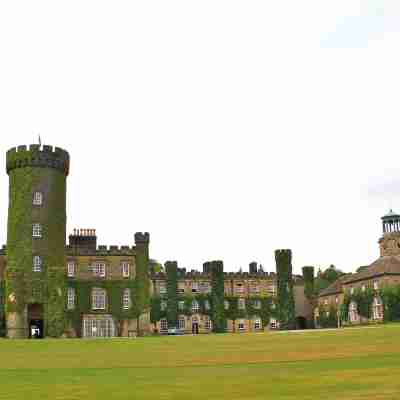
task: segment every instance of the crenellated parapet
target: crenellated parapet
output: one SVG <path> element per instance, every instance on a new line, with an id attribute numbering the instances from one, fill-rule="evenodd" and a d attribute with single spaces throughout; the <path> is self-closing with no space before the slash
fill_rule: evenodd
<path id="1" fill-rule="evenodd" d="M 65 247 L 67 255 L 71 256 L 76 255 L 97 256 L 101 257 L 102 256 L 133 256 L 136 254 L 135 247 L 126 246 L 122 246 L 110 245 L 112 246 L 100 245 L 95 249 L 82 247 L 77 250 L 74 246 L 69 245 Z"/>
<path id="2" fill-rule="evenodd" d="M 149 244 L 150 240 L 150 234 L 147 232 L 136 232 L 134 236 L 135 240 L 135 244 L 139 245 L 142 244 L 142 245 Z"/>
<path id="3" fill-rule="evenodd" d="M 69 175 L 70 157 L 68 152 L 58 147 L 49 146 L 47 145 L 41 146 L 37 144 L 33 144 L 29 146 L 23 145 L 12 148 L 7 152 L 6 159 L 6 170 L 8 175 L 13 170 L 19 168 L 30 167 L 53 168 L 63 173 L 67 176 Z"/>

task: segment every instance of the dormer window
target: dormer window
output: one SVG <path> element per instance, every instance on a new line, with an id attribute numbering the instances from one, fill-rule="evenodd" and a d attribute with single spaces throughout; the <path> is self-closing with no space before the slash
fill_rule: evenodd
<path id="1" fill-rule="evenodd" d="M 35 191 L 33 197 L 33 205 L 37 206 L 41 206 L 43 203 L 43 193 L 38 191 Z"/>

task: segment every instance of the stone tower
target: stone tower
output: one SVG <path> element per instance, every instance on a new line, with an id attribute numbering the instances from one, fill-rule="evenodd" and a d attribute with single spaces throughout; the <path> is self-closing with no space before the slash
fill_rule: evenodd
<path id="1" fill-rule="evenodd" d="M 390 210 L 388 214 L 384 215 L 381 219 L 382 219 L 383 234 L 379 241 L 380 249 L 380 253 L 381 257 L 386 256 L 395 256 L 400 255 L 400 215 Z"/>
<path id="2" fill-rule="evenodd" d="M 30 145 L 10 149 L 7 153 L 6 167 L 9 178 L 9 198 L 7 248 L 6 294 L 6 312 L 7 334 L 8 338 L 24 338 L 32 335 L 58 337 L 63 334 L 65 327 L 65 252 L 66 226 L 66 181 L 69 171 L 69 154 L 64 150 L 50 146 Z"/>

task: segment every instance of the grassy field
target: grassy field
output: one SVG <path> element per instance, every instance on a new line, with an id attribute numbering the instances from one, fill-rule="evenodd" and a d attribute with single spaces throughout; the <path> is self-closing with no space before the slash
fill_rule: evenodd
<path id="1" fill-rule="evenodd" d="M 0 400 L 48 400 L 159 399 L 163 400 L 198 399 L 294 399 L 298 400 L 333 399 L 351 400 L 356 399 L 400 399 L 400 325 L 388 325 L 383 327 L 297 333 L 276 333 L 143 338 L 137 339 L 16 341 L 0 340 Z"/>

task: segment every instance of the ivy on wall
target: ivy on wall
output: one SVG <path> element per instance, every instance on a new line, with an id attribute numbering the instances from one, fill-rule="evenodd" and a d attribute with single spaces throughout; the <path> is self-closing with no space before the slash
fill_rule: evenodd
<path id="1" fill-rule="evenodd" d="M 321 328 L 337 328 L 338 324 L 338 310 L 335 306 L 331 305 L 327 308 L 322 306 L 319 309 L 319 315 L 317 318 L 317 326 Z"/>
<path id="2" fill-rule="evenodd" d="M 226 331 L 227 324 L 224 307 L 224 282 L 223 261 L 213 261 L 211 264 L 211 302 L 212 308 L 211 317 L 213 329 L 213 332 L 218 333 L 222 333 Z"/>
<path id="3" fill-rule="evenodd" d="M 22 314 L 28 304 L 39 303 L 43 305 L 45 335 L 53 337 L 60 337 L 65 330 L 66 322 L 64 308 L 65 288 L 64 270 L 65 266 L 66 202 L 66 177 L 64 173 L 52 168 L 40 168 L 26 167 L 9 170 L 10 182 L 7 245 L 6 307 L 7 313 L 15 312 Z M 44 193 L 44 205 L 37 207 L 32 205 L 33 193 L 36 189 Z M 41 273 L 32 271 L 33 255 L 41 255 L 43 264 Z M 32 225 L 36 222 L 42 225 L 42 238 L 32 239 Z M 15 326 L 18 332 L 24 326 Z"/>
<path id="4" fill-rule="evenodd" d="M 177 297 L 178 297 L 177 293 L 178 287 L 178 270 L 176 262 L 166 262 L 165 266 L 167 278 L 167 310 L 166 314 L 168 323 L 168 326 L 173 327 L 177 327 L 178 309 L 178 301 Z"/>
<path id="5" fill-rule="evenodd" d="M 4 305 L 5 299 L 5 283 L 4 281 L 0 281 L 0 337 L 6 336 L 5 335 L 5 303 Z"/>
<path id="6" fill-rule="evenodd" d="M 389 286 L 382 288 L 379 292 L 379 294 L 384 306 L 384 320 L 388 322 L 391 321 L 400 321 L 400 285 L 392 285 L 394 286 Z"/>
<path id="7" fill-rule="evenodd" d="M 100 280 L 78 281 L 72 280 L 68 282 L 68 287 L 75 288 L 75 307 L 71 310 L 67 310 L 67 317 L 69 322 L 80 337 L 81 334 L 82 314 L 103 314 L 106 312 L 112 315 L 117 323 L 119 334 L 121 330 L 121 321 L 128 320 L 137 318 L 138 312 L 138 308 L 135 299 L 134 293 L 136 286 L 135 280 Z M 107 295 L 106 310 L 92 310 L 91 296 L 93 288 L 101 288 L 105 290 Z M 123 309 L 123 293 L 125 289 L 129 289 L 131 296 L 131 305 L 129 309 Z"/>
<path id="8" fill-rule="evenodd" d="M 304 286 L 304 293 L 306 297 L 308 300 L 312 300 L 314 296 L 314 267 L 312 266 L 304 266 L 302 269 L 303 274 Z"/>
<path id="9" fill-rule="evenodd" d="M 281 330 L 294 329 L 296 325 L 295 318 L 295 307 L 293 291 L 292 270 L 292 255 L 291 250 L 276 250 L 275 255 L 277 275 L 277 283 L 278 313 L 278 318 Z"/>

